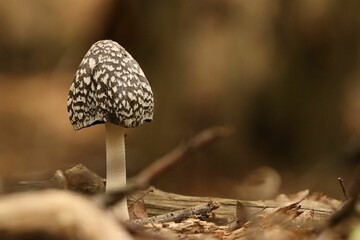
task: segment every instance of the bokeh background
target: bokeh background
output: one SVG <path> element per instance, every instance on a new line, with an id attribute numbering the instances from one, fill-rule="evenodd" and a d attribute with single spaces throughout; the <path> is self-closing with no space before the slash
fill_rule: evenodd
<path id="1" fill-rule="evenodd" d="M 267 198 L 279 193 L 290 193 L 309 188 L 341 199 L 341 191 L 336 178 L 343 177 L 346 185 L 350 184 L 353 169 L 358 162 L 360 120 L 359 3 L 355 0 L 294 0 L 252 1 L 208 0 L 151 0 L 61 0 L 0 0 L 0 175 L 7 187 L 20 180 L 33 180 L 48 178 L 58 169 L 63 169 L 81 162 L 102 176 L 105 176 L 105 145 L 104 126 L 98 125 L 75 133 L 69 121 L 66 110 L 67 93 L 78 65 L 91 44 L 100 39 L 113 39 L 126 48 L 140 64 L 151 84 L 155 95 L 155 114 L 153 122 L 128 131 L 126 147 L 128 175 L 132 176 L 183 141 L 202 129 L 217 125 L 228 125 L 234 128 L 234 134 L 179 164 L 173 169 L 157 178 L 154 184 L 161 189 L 184 194 L 249 198 Z"/>

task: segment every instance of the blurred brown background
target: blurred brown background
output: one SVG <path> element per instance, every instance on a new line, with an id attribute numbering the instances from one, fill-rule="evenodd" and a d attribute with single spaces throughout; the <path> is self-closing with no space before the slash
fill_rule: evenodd
<path id="1" fill-rule="evenodd" d="M 0 0 L 0 175 L 7 182 L 45 178 L 58 169 L 62 169 L 81 162 L 104 177 L 105 170 L 105 150 L 104 127 L 100 125 L 76 132 L 72 128 L 66 112 L 67 92 L 79 63 L 91 44 L 100 39 L 113 39 L 126 48 L 141 65 L 151 84 L 155 95 L 155 111 L 154 122 L 135 129 L 129 129 L 126 145 L 129 177 L 201 129 L 217 125 L 229 125 L 235 128 L 235 135 L 198 154 L 157 179 L 156 186 L 169 191 L 188 194 L 226 196 L 246 198 L 247 184 L 262 184 L 270 179 L 277 186 L 266 185 L 258 191 L 278 191 L 279 173 L 282 179 L 280 192 L 293 192 L 307 188 L 341 198 L 337 177 L 342 176 L 349 185 L 353 168 L 359 161 L 357 157 L 360 127 L 359 3 L 355 1 L 319 0 L 274 1 L 174 0 L 130 0 L 126 1 L 80 0 L 51 1 L 47 0 Z M 273 169 L 261 168 L 260 175 L 243 180 L 251 171 L 265 165 Z"/>

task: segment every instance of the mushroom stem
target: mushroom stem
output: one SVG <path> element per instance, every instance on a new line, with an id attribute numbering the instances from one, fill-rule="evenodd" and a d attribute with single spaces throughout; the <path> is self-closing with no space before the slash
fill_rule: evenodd
<path id="1" fill-rule="evenodd" d="M 125 148 L 125 139 L 124 141 L 125 133 L 125 129 L 116 125 L 109 123 L 105 123 L 106 135 L 106 192 L 112 191 L 118 188 L 124 187 L 126 184 L 126 171 Z M 115 211 L 118 215 L 125 220 L 129 219 L 127 203 L 126 197 L 117 204 Z"/>

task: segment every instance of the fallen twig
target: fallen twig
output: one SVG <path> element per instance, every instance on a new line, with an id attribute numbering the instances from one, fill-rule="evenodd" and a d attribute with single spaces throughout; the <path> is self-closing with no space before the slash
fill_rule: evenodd
<path id="1" fill-rule="evenodd" d="M 157 223 L 176 222 L 180 222 L 187 218 L 191 216 L 195 216 L 201 219 L 204 219 L 208 218 L 211 212 L 216 209 L 220 206 L 217 202 L 210 201 L 205 204 L 200 205 L 193 207 L 164 214 L 144 219 L 138 219 L 133 221 L 134 224 L 143 225 L 150 223 Z"/>
<path id="2" fill-rule="evenodd" d="M 360 163 L 356 168 L 355 172 L 350 189 L 348 199 L 339 211 L 335 212 L 328 222 L 328 227 L 332 227 L 335 226 L 352 215 L 355 211 L 355 207 L 358 197 L 360 193 Z"/>
<path id="3" fill-rule="evenodd" d="M 343 179 L 340 177 L 338 179 L 343 195 L 345 200 L 349 199 L 348 198 L 347 193 L 345 188 Z"/>
<path id="4" fill-rule="evenodd" d="M 149 189 L 145 191 L 142 195 L 137 198 L 136 199 L 135 201 L 131 202 L 128 206 L 129 209 L 131 207 L 139 201 L 143 199 L 148 193 L 153 192 L 153 188 L 149 188 Z"/>

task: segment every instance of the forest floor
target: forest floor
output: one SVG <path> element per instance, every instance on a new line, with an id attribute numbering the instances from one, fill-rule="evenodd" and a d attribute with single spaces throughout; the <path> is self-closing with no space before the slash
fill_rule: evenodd
<path id="1" fill-rule="evenodd" d="M 291 194 L 281 194 L 270 200 L 247 201 L 221 198 L 187 196 L 165 192 L 149 186 L 156 177 L 190 155 L 218 139 L 226 136 L 232 131 L 225 126 L 205 130 L 180 145 L 129 180 L 126 186 L 113 192 L 104 194 L 105 180 L 81 164 L 65 170 L 58 170 L 50 179 L 34 182 L 20 182 L 14 190 L 21 193 L 3 194 L 0 198 L 0 239 L 82 239 L 86 240 L 109 239 L 139 240 L 162 239 L 307 239 L 321 240 L 326 239 L 359 239 L 360 221 L 357 201 L 360 185 L 360 175 L 358 169 L 349 192 L 344 191 L 344 201 L 337 200 L 320 193 L 311 192 L 306 190 Z M 116 210 L 117 202 L 127 195 L 130 219 L 125 222 Z"/>

